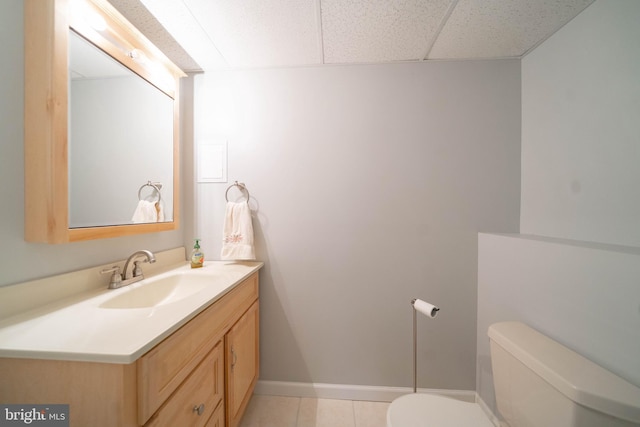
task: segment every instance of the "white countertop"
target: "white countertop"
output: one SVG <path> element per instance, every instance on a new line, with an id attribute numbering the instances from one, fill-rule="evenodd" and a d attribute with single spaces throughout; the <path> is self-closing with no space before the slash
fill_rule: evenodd
<path id="1" fill-rule="evenodd" d="M 133 362 L 263 266 L 262 262 L 237 262 L 207 261 L 202 269 L 191 269 L 187 262 L 171 270 L 119 289 L 111 290 L 105 288 L 84 293 L 12 316 L 0 321 L 0 357 L 47 359 L 129 364 Z M 211 277 L 211 285 L 181 299 L 164 305 L 142 308 L 106 308 L 100 306 L 120 294 L 129 292 L 150 283 L 144 282 L 181 272 Z"/>

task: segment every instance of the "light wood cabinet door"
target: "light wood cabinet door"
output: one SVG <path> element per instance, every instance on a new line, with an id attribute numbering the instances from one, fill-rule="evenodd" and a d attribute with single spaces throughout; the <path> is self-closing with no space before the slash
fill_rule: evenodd
<path id="1" fill-rule="evenodd" d="M 222 343 L 219 343 L 204 359 L 185 381 L 158 411 L 145 426 L 150 427 L 161 427 L 190 426 L 194 427 L 209 426 L 211 417 L 216 415 L 214 411 L 223 407 L 224 372 L 223 367 Z"/>
<path id="2" fill-rule="evenodd" d="M 257 300 L 230 330 L 226 336 L 226 363 L 227 387 L 226 391 L 227 415 L 227 427 L 236 427 L 239 423 L 243 413 L 250 399 L 259 374 L 259 306 Z"/>

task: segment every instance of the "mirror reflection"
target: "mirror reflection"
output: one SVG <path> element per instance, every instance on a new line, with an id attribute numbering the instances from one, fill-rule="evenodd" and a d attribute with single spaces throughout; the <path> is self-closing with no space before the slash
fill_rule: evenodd
<path id="1" fill-rule="evenodd" d="M 68 138 L 69 172 L 69 227 L 73 228 L 117 225 L 154 222 L 169 222 L 173 220 L 173 99 L 115 60 L 70 29 L 69 40 L 69 132 Z"/>

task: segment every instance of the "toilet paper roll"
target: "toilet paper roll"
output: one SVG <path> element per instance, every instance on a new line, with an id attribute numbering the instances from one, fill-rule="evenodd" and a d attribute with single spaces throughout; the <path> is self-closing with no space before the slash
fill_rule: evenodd
<path id="1" fill-rule="evenodd" d="M 413 302 L 414 309 L 428 317 L 432 318 L 436 317 L 439 308 L 429 303 L 419 299 L 415 299 Z"/>

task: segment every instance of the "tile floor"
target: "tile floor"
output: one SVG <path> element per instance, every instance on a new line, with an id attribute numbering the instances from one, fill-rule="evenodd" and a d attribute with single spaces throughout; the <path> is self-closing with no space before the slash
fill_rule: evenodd
<path id="1" fill-rule="evenodd" d="M 389 403 L 385 402 L 377 402 L 323 399 L 274 396 L 258 395 L 253 395 L 239 427 L 386 427 L 386 413 Z"/>

